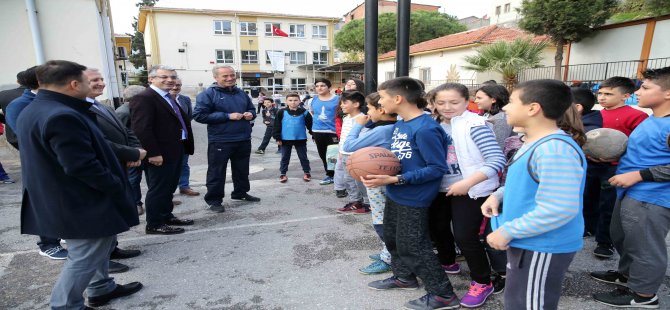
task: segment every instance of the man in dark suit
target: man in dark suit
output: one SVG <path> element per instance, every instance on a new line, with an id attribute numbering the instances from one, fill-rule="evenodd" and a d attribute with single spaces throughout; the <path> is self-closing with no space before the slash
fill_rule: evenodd
<path id="1" fill-rule="evenodd" d="M 181 109 L 169 92 L 174 86 L 177 76 L 176 71 L 170 67 L 159 65 L 153 67 L 149 72 L 150 87 L 133 97 L 130 103 L 131 119 L 131 128 L 139 139 L 143 147 L 147 152 L 147 163 L 146 171 L 148 190 L 145 201 L 147 225 L 145 230 L 147 234 L 174 234 L 183 233 L 184 229 L 176 226 L 193 225 L 193 220 L 179 219 L 173 215 L 173 195 L 178 183 L 184 154 L 193 154 L 194 148 L 193 134 L 187 116 Z"/>
<path id="2" fill-rule="evenodd" d="M 192 119 L 192 111 L 193 111 L 191 98 L 187 96 L 180 94 L 182 87 L 182 79 L 177 79 L 174 86 L 170 91 L 170 93 L 175 99 L 179 105 L 180 108 L 186 113 L 187 117 L 186 121 L 190 123 Z M 196 191 L 191 188 L 189 183 L 190 173 L 190 168 L 188 164 L 189 156 L 188 154 L 185 154 L 182 163 L 182 168 L 180 176 L 178 185 L 180 194 L 188 196 L 198 196 L 200 193 Z"/>
<path id="3" fill-rule="evenodd" d="M 89 306 L 94 307 L 104 305 L 112 299 L 132 294 L 142 289 L 142 283 L 136 282 L 118 286 L 108 275 L 108 260 L 116 240 L 116 235 L 139 223 L 137 212 L 132 202 L 129 186 L 121 166 L 97 125 L 95 119 L 87 112 L 91 105 L 84 100 L 89 91 L 88 81 L 83 73 L 85 67 L 69 61 L 52 60 L 36 68 L 40 89 L 34 101 L 20 113 L 17 124 L 17 134 L 21 148 L 20 155 L 24 188 L 21 215 L 21 233 L 65 238 L 68 245 L 68 256 L 52 292 L 51 309 L 84 309 L 83 291 L 86 290 Z"/>
<path id="4" fill-rule="evenodd" d="M 139 141 L 132 131 L 126 128 L 117 117 L 113 109 L 95 100 L 95 98 L 103 94 L 105 86 L 104 79 L 98 69 L 88 68 L 85 72 L 86 77 L 88 78 L 90 91 L 87 96 L 86 100 L 92 104 L 89 112 L 95 116 L 99 128 L 102 132 L 125 172 L 125 167 L 138 167 L 146 155 L 146 151 L 142 149 Z M 111 259 L 121 259 L 135 257 L 142 253 L 138 250 L 129 250 L 121 249 L 116 246 L 111 254 Z M 110 260 L 110 273 L 127 271 L 130 267 Z"/>

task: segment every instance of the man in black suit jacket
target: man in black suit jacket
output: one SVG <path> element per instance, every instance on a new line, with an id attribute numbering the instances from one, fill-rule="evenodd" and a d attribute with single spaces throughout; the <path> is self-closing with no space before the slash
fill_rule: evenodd
<path id="1" fill-rule="evenodd" d="M 116 157 L 96 124 L 95 119 L 87 112 L 91 105 L 84 100 L 89 91 L 88 81 L 83 73 L 85 67 L 69 61 L 53 60 L 38 67 L 37 72 L 40 89 L 34 101 L 22 111 L 18 118 L 17 133 L 21 147 L 20 155 L 24 189 L 21 214 L 21 233 L 46 236 L 66 239 L 68 246 L 68 256 L 52 292 L 50 306 L 54 309 L 84 308 L 83 290 L 85 286 L 89 305 L 95 307 L 103 305 L 112 299 L 133 294 L 142 288 L 141 282 L 118 285 L 108 275 L 108 260 L 118 234 L 139 223 L 137 212 L 130 196 L 130 186 Z"/>
<path id="2" fill-rule="evenodd" d="M 193 225 L 193 220 L 179 219 L 173 215 L 173 194 L 177 186 L 184 154 L 193 154 L 194 148 L 193 134 L 187 116 L 178 105 L 169 92 L 174 86 L 177 76 L 176 71 L 170 67 L 159 65 L 153 67 L 149 72 L 150 87 L 143 92 L 134 96 L 129 105 L 131 113 L 131 128 L 139 139 L 143 147 L 147 152 L 147 165 L 146 170 L 148 190 L 145 200 L 145 204 L 147 224 L 145 230 L 147 234 L 174 234 L 183 233 L 184 229 L 176 226 Z"/>
<path id="3" fill-rule="evenodd" d="M 182 79 L 177 79 L 174 86 L 170 91 L 170 93 L 175 99 L 179 105 L 180 108 L 186 113 L 187 117 L 185 121 L 190 123 L 192 119 L 192 114 L 193 110 L 191 98 L 187 96 L 180 94 L 182 87 Z M 185 154 L 182 163 L 182 169 L 180 175 L 178 186 L 180 194 L 188 196 L 198 196 L 200 193 L 196 191 L 191 188 L 189 183 L 190 173 L 190 166 L 188 165 L 189 155 Z"/>

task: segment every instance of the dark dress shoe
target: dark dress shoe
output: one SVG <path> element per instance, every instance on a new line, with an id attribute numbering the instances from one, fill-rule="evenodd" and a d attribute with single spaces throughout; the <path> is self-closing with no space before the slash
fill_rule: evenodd
<path id="1" fill-rule="evenodd" d="M 108 273 L 112 274 L 113 273 L 122 273 L 127 271 L 130 269 L 129 266 L 116 262 L 110 260 L 109 262 Z"/>
<path id="2" fill-rule="evenodd" d="M 113 299 L 131 295 L 139 291 L 143 287 L 140 282 L 133 282 L 123 285 L 117 284 L 116 288 L 111 292 L 107 294 L 102 295 L 88 298 L 88 306 L 93 307 L 98 307 L 102 306 L 106 304 Z"/>
<path id="3" fill-rule="evenodd" d="M 194 224 L 194 221 L 189 219 L 181 219 L 174 217 L 169 219 L 165 222 L 166 225 L 181 226 L 189 226 Z"/>
<path id="4" fill-rule="evenodd" d="M 173 200 L 172 202 L 174 206 L 177 206 L 182 204 L 183 203 L 179 200 Z"/>
<path id="5" fill-rule="evenodd" d="M 225 207 L 222 205 L 209 205 L 208 208 L 209 210 L 217 213 L 221 213 L 225 212 Z"/>
<path id="6" fill-rule="evenodd" d="M 196 196 L 200 195 L 200 193 L 190 188 L 179 189 L 180 194 L 188 196 Z"/>
<path id="7" fill-rule="evenodd" d="M 125 259 L 135 257 L 140 255 L 142 251 L 138 250 L 134 250 L 128 249 L 126 250 L 115 247 L 110 256 L 110 259 Z"/>
<path id="8" fill-rule="evenodd" d="M 185 232 L 186 231 L 182 228 L 174 227 L 166 225 L 164 225 L 154 228 L 147 227 L 145 230 L 146 235 L 147 234 L 161 234 L 165 235 L 180 234 Z"/>
<path id="9" fill-rule="evenodd" d="M 231 195 L 231 199 L 235 200 L 239 200 L 251 202 L 260 202 L 261 200 L 260 198 L 252 196 L 248 194 L 245 194 L 245 195 L 237 197 L 232 197 Z"/>

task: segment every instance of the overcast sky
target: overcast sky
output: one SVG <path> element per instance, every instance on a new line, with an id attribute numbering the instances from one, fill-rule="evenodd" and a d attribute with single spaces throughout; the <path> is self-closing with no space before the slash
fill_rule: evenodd
<path id="1" fill-rule="evenodd" d="M 233 0 L 160 0 L 156 6 L 163 7 L 234 10 L 279 13 L 301 15 L 336 17 L 341 17 L 365 0 Z M 416 0 L 412 3 L 437 5 L 442 7 L 439 11 L 462 18 L 472 16 L 481 17 L 488 14 L 491 0 Z M 110 0 L 113 20 L 114 33 L 132 33 L 131 25 L 134 17 L 138 16 L 138 9 L 135 5 L 139 0 Z"/>

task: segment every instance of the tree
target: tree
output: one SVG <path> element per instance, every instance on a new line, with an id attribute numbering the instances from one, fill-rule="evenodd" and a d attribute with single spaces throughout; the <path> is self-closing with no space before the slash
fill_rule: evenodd
<path id="1" fill-rule="evenodd" d="M 513 41 L 499 41 L 479 48 L 476 55 L 467 56 L 463 57 L 468 64 L 464 68 L 478 72 L 497 72 L 502 74 L 505 85 L 516 85 L 518 73 L 523 70 L 529 68 L 537 67 L 540 63 L 542 59 L 541 53 L 548 45 L 547 41 L 537 42 L 533 42 L 532 38 L 525 39 L 517 39 Z"/>
<path id="2" fill-rule="evenodd" d="M 464 31 L 468 28 L 461 24 L 452 16 L 437 12 L 417 11 L 410 14 L 410 45 L 425 41 L 450 34 Z M 365 50 L 364 29 L 365 23 L 364 19 L 357 19 L 346 24 L 335 36 L 335 46 L 340 50 L 346 52 L 362 52 Z M 385 13 L 378 16 L 378 50 L 380 54 L 395 50 L 396 44 L 396 29 L 397 15 L 394 13 Z"/>
<path id="3" fill-rule="evenodd" d="M 523 0 L 519 13 L 523 16 L 519 23 L 519 28 L 538 35 L 548 35 L 556 46 L 554 78 L 560 80 L 564 45 L 571 42 L 577 42 L 588 36 L 598 26 L 602 25 L 610 17 L 618 2 L 617 0 L 595 0 L 585 1 L 563 0 Z"/>
<path id="4" fill-rule="evenodd" d="M 144 42 L 144 37 L 143 33 L 138 30 L 138 20 L 135 16 L 133 21 L 132 26 L 134 30 L 134 34 L 127 34 L 131 36 L 131 42 L 132 50 L 129 56 L 129 61 L 133 64 L 135 68 L 140 69 L 140 75 L 139 79 L 141 84 L 146 85 L 148 82 L 147 71 L 146 54 Z M 138 7 L 146 6 L 153 7 L 160 0 L 142 0 L 135 5 Z"/>

